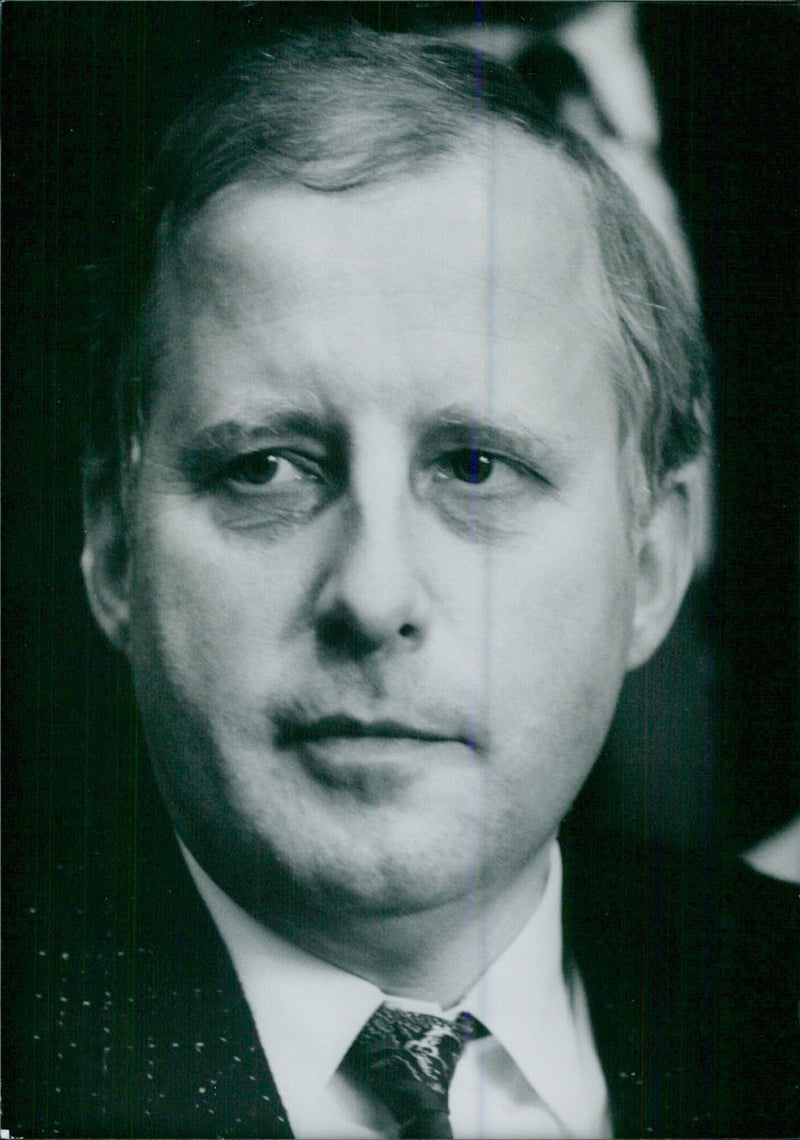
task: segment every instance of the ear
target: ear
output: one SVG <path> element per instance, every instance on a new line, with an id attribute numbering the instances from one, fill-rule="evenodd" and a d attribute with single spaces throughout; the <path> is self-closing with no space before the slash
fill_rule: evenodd
<path id="1" fill-rule="evenodd" d="M 702 495 L 702 476 L 700 466 L 689 465 L 670 476 L 651 511 L 649 519 L 637 534 L 636 589 L 632 636 L 626 668 L 632 670 L 645 663 L 661 644 L 673 624 L 693 574 L 695 563 L 696 532 L 699 524 L 699 506 Z"/>
<path id="2" fill-rule="evenodd" d="M 130 560 L 125 521 L 119 497 L 115 492 L 98 492 L 87 483 L 84 502 L 85 541 L 81 559 L 81 567 L 91 610 L 98 624 L 114 647 L 123 652 L 127 651 L 129 637 L 130 595 Z"/>

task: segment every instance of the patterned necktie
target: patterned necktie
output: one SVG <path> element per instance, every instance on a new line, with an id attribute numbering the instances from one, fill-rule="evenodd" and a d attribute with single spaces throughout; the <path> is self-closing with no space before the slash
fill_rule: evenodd
<path id="1" fill-rule="evenodd" d="M 348 1064 L 386 1105 L 397 1120 L 401 1140 L 452 1140 L 453 1135 L 448 1114 L 448 1090 L 459 1058 L 467 1041 L 485 1035 L 488 1031 L 468 1013 L 460 1013 L 453 1023 L 431 1015 L 410 1012 L 383 1005 L 375 1013 L 362 1030 L 348 1054 Z"/>

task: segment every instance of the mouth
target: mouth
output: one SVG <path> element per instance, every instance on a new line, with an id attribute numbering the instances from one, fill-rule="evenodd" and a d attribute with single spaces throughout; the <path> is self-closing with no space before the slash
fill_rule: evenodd
<path id="1" fill-rule="evenodd" d="M 290 716 L 277 721 L 276 745 L 295 757 L 309 776 L 319 785 L 356 795 L 361 799 L 382 802 L 431 772 L 454 766 L 461 768 L 472 759 L 475 747 L 469 737 L 428 725 L 391 719 L 362 719 L 343 713 L 316 717 Z"/>
<path id="2" fill-rule="evenodd" d="M 456 743 L 472 747 L 470 738 L 437 731 L 427 727 L 388 719 L 366 721 L 344 714 L 335 714 L 308 720 L 283 719 L 278 723 L 277 746 L 289 747 L 300 744 L 331 741 L 404 741 L 426 743 Z"/>

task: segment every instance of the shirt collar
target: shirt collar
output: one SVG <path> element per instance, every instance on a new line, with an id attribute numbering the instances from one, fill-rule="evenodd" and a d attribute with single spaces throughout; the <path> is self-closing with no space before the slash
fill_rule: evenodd
<path id="1" fill-rule="evenodd" d="M 379 987 L 303 951 L 263 926 L 228 897 L 207 875 L 181 843 L 190 872 L 229 950 L 281 1097 L 291 1118 L 293 1105 L 319 1093 L 329 1082 L 361 1028 L 385 999 Z M 553 843 L 546 887 L 538 906 L 519 934 L 461 1001 L 445 1012 L 434 1004 L 389 998 L 390 1003 L 451 1017 L 465 1009 L 480 1019 L 506 1050 L 531 1086 L 562 1120 L 569 1122 L 572 1104 L 581 1098 L 581 1046 L 562 970 L 561 897 L 562 866 L 558 844 Z"/>
<path id="2" fill-rule="evenodd" d="M 562 941 L 562 861 L 558 842 L 553 842 L 548 879 L 539 905 L 519 934 L 479 980 L 458 1008 L 471 1011 L 504 1047 L 535 1092 L 568 1127 L 579 1128 L 582 1117 L 579 1106 L 590 1102 L 590 1096 L 604 1097 L 603 1076 L 594 1052 L 583 990 L 576 976 L 568 986 L 563 970 Z"/>

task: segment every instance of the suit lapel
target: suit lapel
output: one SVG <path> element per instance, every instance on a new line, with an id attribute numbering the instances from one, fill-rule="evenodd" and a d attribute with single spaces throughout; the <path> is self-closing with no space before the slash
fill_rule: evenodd
<path id="1" fill-rule="evenodd" d="M 166 912 L 163 901 L 144 908 L 141 917 L 142 943 L 147 949 L 145 957 L 152 978 L 143 978 L 139 988 L 139 1005 L 148 1028 L 142 1090 L 148 1101 L 159 1107 L 159 1116 L 171 1127 L 159 1134 L 231 1137 L 292 1137 L 288 1121 L 260 1043 L 254 1022 L 227 951 L 212 920 L 197 893 L 172 837 Z M 155 1082 L 147 1079 L 148 1071 L 154 1074 Z M 158 894 L 164 899 L 164 881 Z"/>
<path id="2" fill-rule="evenodd" d="M 566 952 L 579 969 L 587 992 L 595 1041 L 607 1081 L 615 1136 L 706 1136 L 714 1133 L 711 1061 L 713 1054 L 713 1004 L 709 987 L 713 972 L 703 961 L 714 954 L 714 934 L 708 923 L 694 921 L 688 897 L 689 881 L 676 863 L 634 847 L 613 847 L 611 842 L 562 837 L 565 866 L 564 923 Z M 704 902 L 698 898 L 693 902 L 704 918 Z M 708 938 L 697 940 L 697 929 L 702 929 Z"/>

